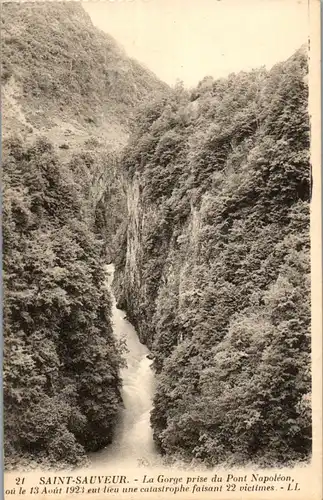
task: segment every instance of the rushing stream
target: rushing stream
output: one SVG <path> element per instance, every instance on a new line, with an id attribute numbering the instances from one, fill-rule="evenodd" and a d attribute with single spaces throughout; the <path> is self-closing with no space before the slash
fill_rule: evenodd
<path id="1" fill-rule="evenodd" d="M 140 341 L 134 328 L 125 318 L 125 313 L 117 308 L 115 299 L 112 294 L 112 321 L 116 338 L 126 340 L 127 350 L 125 357 L 127 365 L 121 372 L 122 382 L 122 396 L 124 403 L 124 409 L 115 433 L 113 443 L 102 450 L 92 455 L 91 460 L 94 465 L 116 464 L 143 465 L 154 465 L 158 457 L 154 446 L 150 424 L 150 413 L 154 388 L 154 376 L 151 366 L 152 361 L 147 358 L 149 351 Z M 113 280 L 114 269 L 113 264 L 106 266 L 108 285 L 110 286 Z"/>

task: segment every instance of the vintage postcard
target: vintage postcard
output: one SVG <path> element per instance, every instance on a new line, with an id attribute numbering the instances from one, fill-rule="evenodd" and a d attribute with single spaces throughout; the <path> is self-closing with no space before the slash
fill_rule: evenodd
<path id="1" fill-rule="evenodd" d="M 239 499 L 322 500 L 322 341 L 320 0 L 141 0 L 55 1 L 8 1 L 2 3 L 2 53 L 3 271 L 4 293 L 3 315 L 4 499 L 66 499 L 73 498 L 141 500 Z"/>

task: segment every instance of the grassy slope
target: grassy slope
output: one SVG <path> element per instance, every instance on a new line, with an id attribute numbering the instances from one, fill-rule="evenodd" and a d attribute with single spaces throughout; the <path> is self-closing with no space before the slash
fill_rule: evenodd
<path id="1" fill-rule="evenodd" d="M 153 92 L 165 90 L 166 86 L 134 60 L 129 59 L 113 38 L 95 28 L 82 6 L 74 2 L 5 4 L 2 8 L 2 41 L 3 45 L 2 58 L 3 65 L 2 72 L 4 111 L 4 136 L 18 129 L 24 138 L 36 134 L 44 134 L 56 144 L 67 141 L 71 145 L 78 147 L 86 141 L 89 134 L 102 138 L 114 149 L 124 143 L 133 117 L 133 113 L 138 104 Z"/>

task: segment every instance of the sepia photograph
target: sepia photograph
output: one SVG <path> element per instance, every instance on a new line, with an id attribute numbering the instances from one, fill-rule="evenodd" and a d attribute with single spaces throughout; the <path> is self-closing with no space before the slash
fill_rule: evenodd
<path id="1" fill-rule="evenodd" d="M 150 0 L 56 1 L 3 1 L 1 23 L 3 278 L 3 401 L 5 498 L 68 498 L 76 494 L 89 498 L 162 499 L 289 498 L 320 500 L 323 472 L 317 468 L 322 452 L 320 431 L 315 430 L 321 419 L 321 289 L 320 154 L 313 153 L 313 145 L 319 149 L 317 112 L 320 81 L 314 82 L 311 67 L 320 66 L 316 43 L 312 36 L 313 16 L 319 15 L 319 0 Z"/>

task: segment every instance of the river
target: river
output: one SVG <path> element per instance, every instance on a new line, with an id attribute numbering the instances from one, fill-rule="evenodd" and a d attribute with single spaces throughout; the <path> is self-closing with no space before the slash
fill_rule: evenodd
<path id="1" fill-rule="evenodd" d="M 152 361 L 147 358 L 149 351 L 146 346 L 141 343 L 133 326 L 127 321 L 125 313 L 116 307 L 116 301 L 112 293 L 112 319 L 115 337 L 118 339 L 125 338 L 127 346 L 127 352 L 125 356 L 127 366 L 121 370 L 122 384 L 122 397 L 125 405 L 115 432 L 113 443 L 98 452 L 92 454 L 91 459 L 93 466 L 110 464 L 119 465 L 141 465 L 152 466 L 158 462 L 158 454 L 155 449 L 150 422 L 150 413 L 152 406 L 152 399 L 154 391 L 154 374 L 151 367 Z M 113 264 L 106 266 L 107 282 L 110 289 L 113 280 L 114 268 Z"/>

